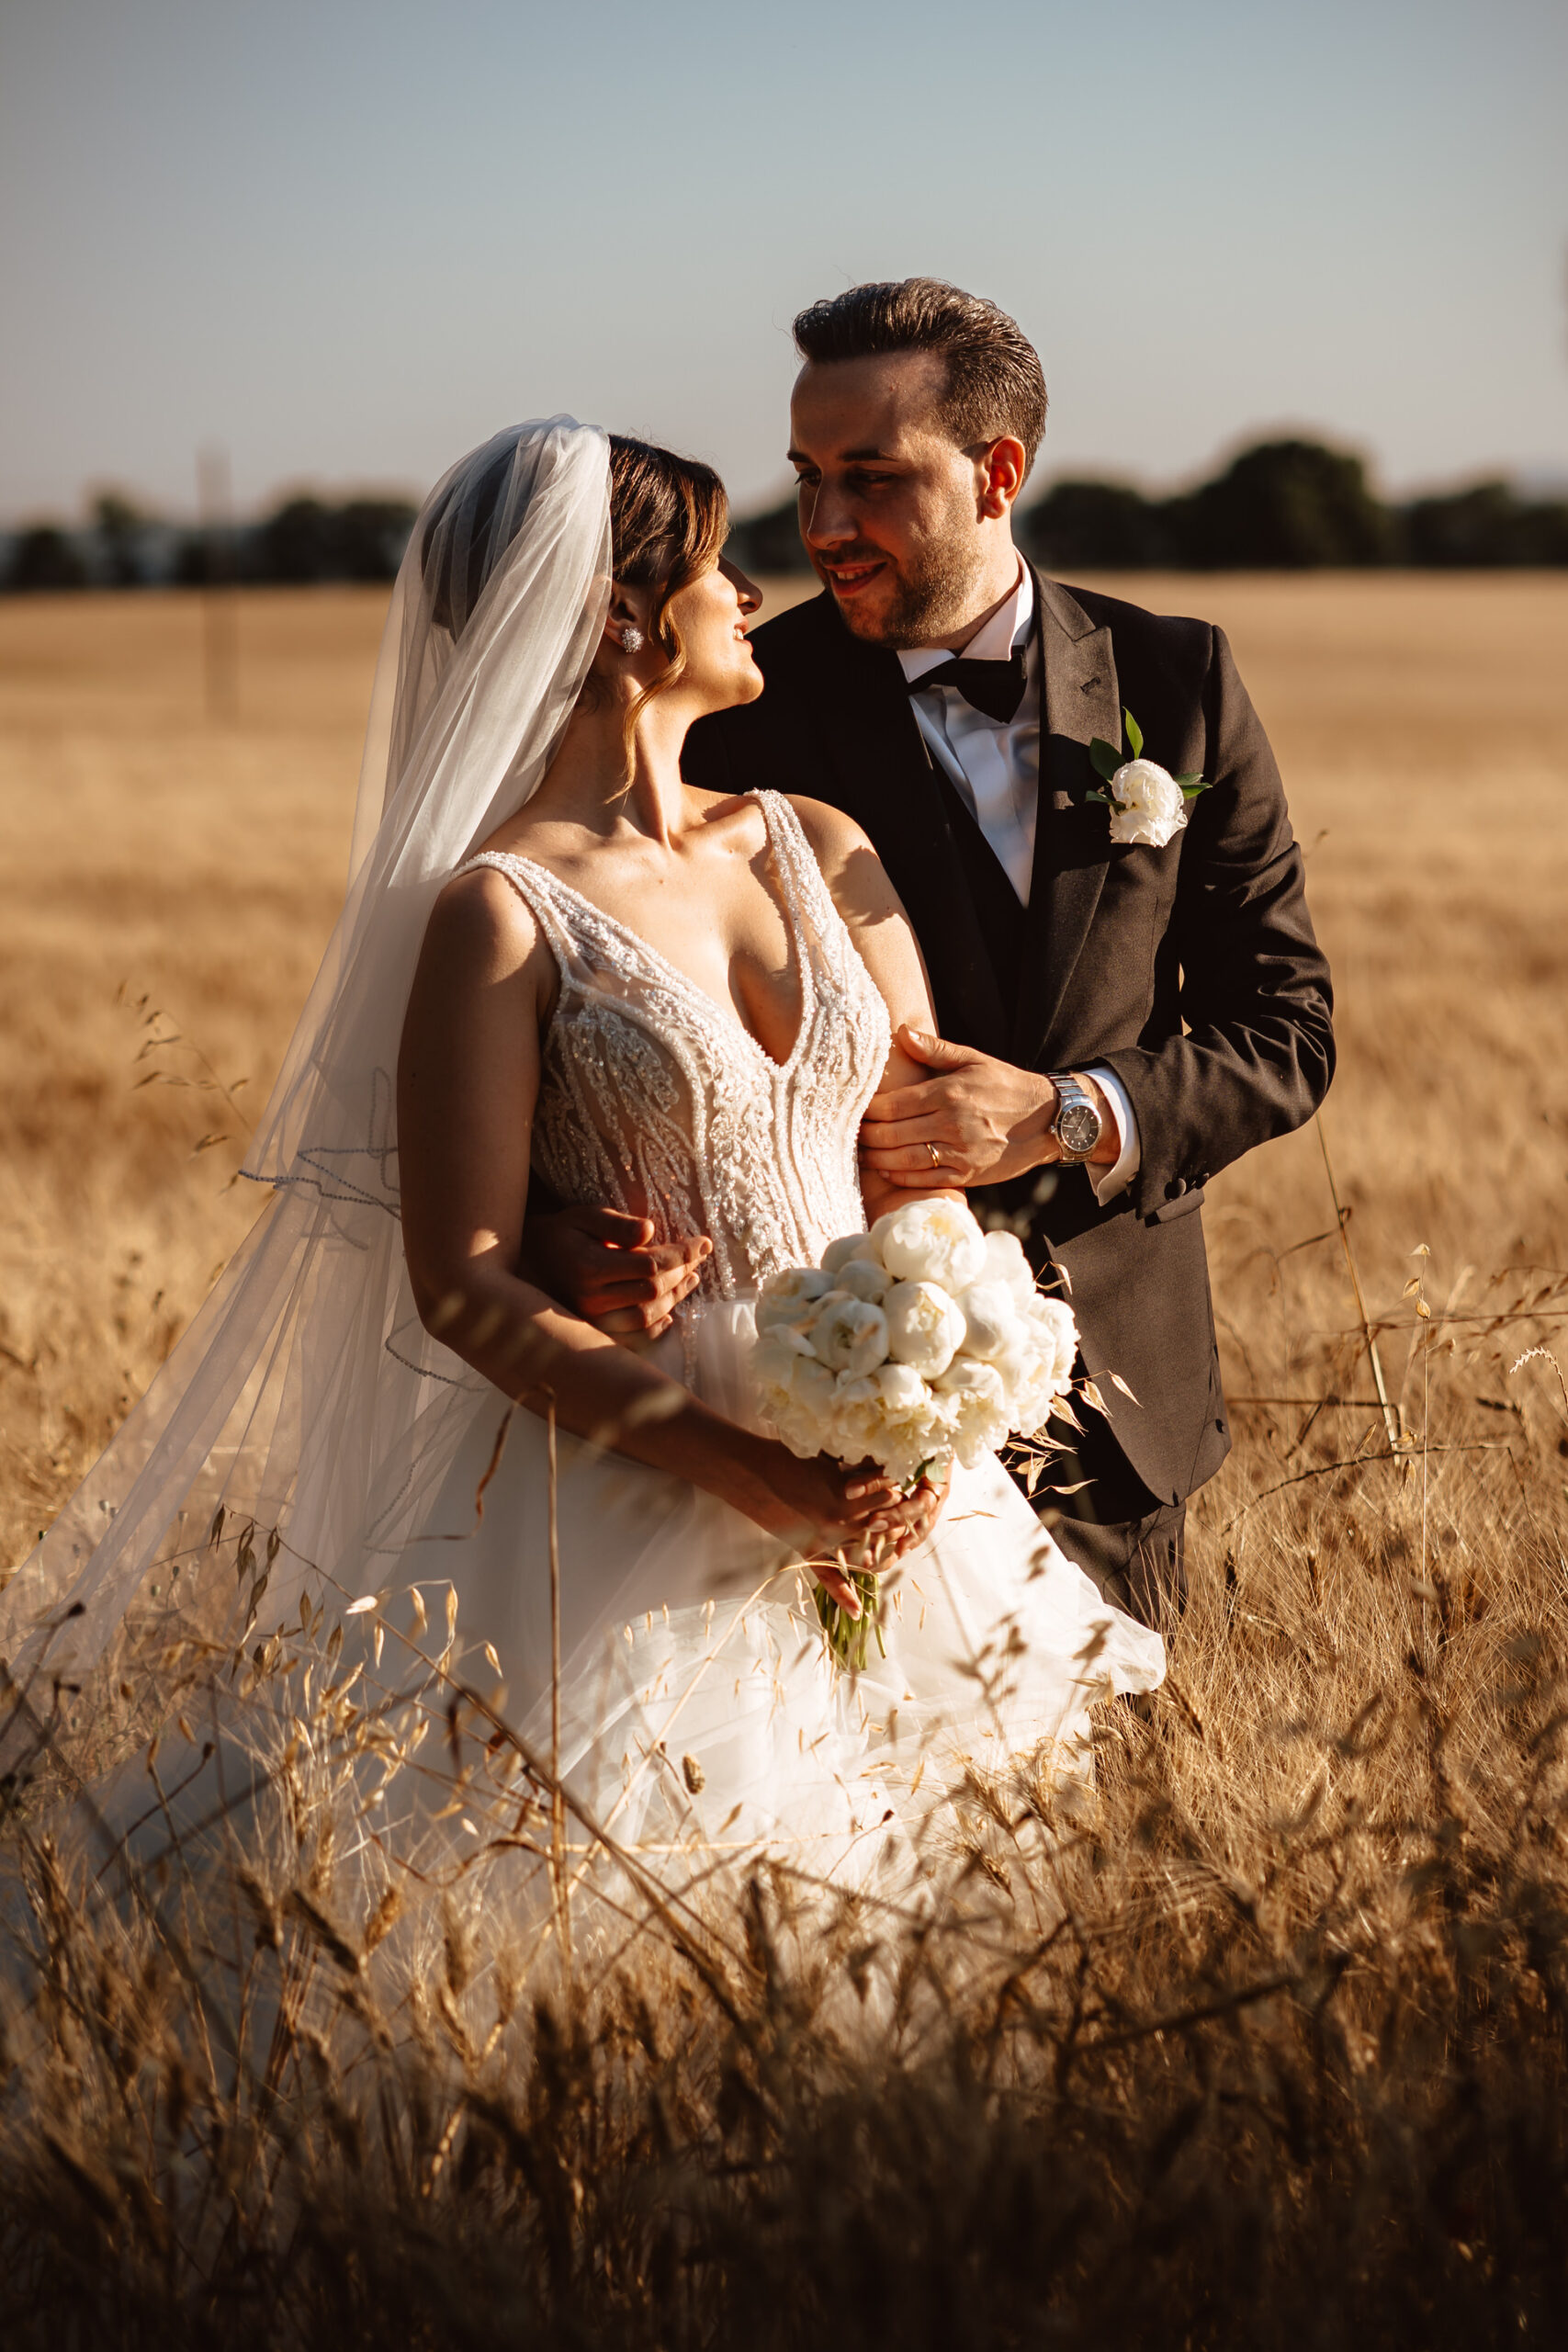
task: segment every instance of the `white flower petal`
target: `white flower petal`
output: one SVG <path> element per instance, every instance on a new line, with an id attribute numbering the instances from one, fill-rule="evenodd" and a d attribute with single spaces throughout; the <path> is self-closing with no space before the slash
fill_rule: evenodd
<path id="1" fill-rule="evenodd" d="M 905 1204 L 878 1219 L 871 1233 L 886 1267 L 898 1280 L 936 1283 L 953 1295 L 963 1291 L 982 1273 L 986 1261 L 986 1237 L 965 1204 L 935 1199 Z"/>
<path id="2" fill-rule="evenodd" d="M 815 1353 L 823 1363 L 858 1375 L 873 1371 L 888 1354 L 888 1327 L 881 1306 L 849 1295 L 830 1294 L 813 1319 L 809 1334 Z"/>
<path id="3" fill-rule="evenodd" d="M 963 1341 L 966 1321 L 956 1301 L 942 1287 L 926 1280 L 897 1283 L 884 1301 L 890 1352 L 897 1361 L 909 1365 L 929 1379 L 945 1370 Z"/>

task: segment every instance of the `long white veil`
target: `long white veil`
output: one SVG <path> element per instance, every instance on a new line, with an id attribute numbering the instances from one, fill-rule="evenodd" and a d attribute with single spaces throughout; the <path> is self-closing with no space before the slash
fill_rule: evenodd
<path id="1" fill-rule="evenodd" d="M 581 690 L 608 612 L 611 563 L 608 443 L 604 432 L 561 416 L 509 428 L 452 468 L 423 507 L 394 589 L 377 673 L 353 837 L 347 899 L 246 1160 L 246 1173 L 275 1189 L 257 1224 L 149 1392 L 0 1599 L 0 1654 L 19 1679 L 39 1661 L 80 1673 L 106 1660 L 138 1612 L 184 1617 L 216 1576 L 252 1619 L 265 1591 L 268 1619 L 317 1562 L 349 1591 L 373 1589 L 476 1418 L 501 1400 L 419 1324 L 401 1255 L 393 1076 L 408 993 L 431 906 L 446 878 L 539 785 Z"/>

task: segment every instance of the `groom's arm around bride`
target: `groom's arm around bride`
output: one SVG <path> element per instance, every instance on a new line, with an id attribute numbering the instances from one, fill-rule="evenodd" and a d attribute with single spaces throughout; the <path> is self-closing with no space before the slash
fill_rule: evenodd
<path id="1" fill-rule="evenodd" d="M 825 593 L 754 632 L 767 689 L 759 702 L 701 721 L 687 742 L 687 777 L 722 791 L 773 787 L 840 805 L 865 828 L 903 899 L 927 958 L 942 1039 L 906 1041 L 930 1077 L 874 1102 L 862 1138 L 867 1170 L 897 1182 L 969 1185 L 977 1211 L 1012 1217 L 1042 1277 L 1070 1283 L 1087 1369 L 1101 1380 L 1109 1419 L 1090 1415 L 1067 1468 L 1060 1539 L 1113 1597 L 1147 1617 L 1181 1597 L 1184 1502 L 1228 1451 L 1200 1211 L 1210 1175 L 1312 1115 L 1332 1076 L 1331 989 L 1305 906 L 1302 862 L 1270 749 L 1220 630 L 1038 578 L 1014 550 L 1010 514 L 1043 429 L 1045 396 L 1037 356 L 1014 323 L 992 305 L 930 281 L 853 288 L 795 322 L 804 364 L 791 415 L 804 543 Z M 1130 760 L 1124 710 L 1165 780 L 1139 772 L 1120 787 L 1143 806 L 1120 813 L 1089 756 L 1096 737 Z M 1209 787 L 1183 806 L 1168 777 L 1201 775 Z"/>

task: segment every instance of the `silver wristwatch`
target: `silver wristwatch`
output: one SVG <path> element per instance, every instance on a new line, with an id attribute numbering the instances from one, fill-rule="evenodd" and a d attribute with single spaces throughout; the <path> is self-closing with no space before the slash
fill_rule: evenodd
<path id="1" fill-rule="evenodd" d="M 1078 1163 L 1089 1160 L 1100 1143 L 1105 1128 L 1102 1115 L 1082 1084 L 1071 1074 L 1053 1074 L 1053 1082 L 1057 1091 L 1057 1108 L 1049 1130 L 1060 1146 L 1062 1161 Z"/>

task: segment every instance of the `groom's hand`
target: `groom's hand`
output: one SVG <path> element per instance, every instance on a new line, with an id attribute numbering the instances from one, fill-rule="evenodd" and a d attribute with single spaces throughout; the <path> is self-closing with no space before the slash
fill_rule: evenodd
<path id="1" fill-rule="evenodd" d="M 860 1139 L 861 1162 L 868 1175 L 903 1189 L 929 1191 L 934 1185 L 978 1186 L 997 1183 L 1059 1159 L 1059 1147 L 1050 1129 L 1058 1102 L 1051 1078 L 906 1027 L 899 1029 L 897 1042 L 910 1058 L 931 1071 L 931 1078 L 873 1097 L 863 1122 Z M 1094 1158 L 1112 1165 L 1119 1150 L 1114 1119 L 1108 1117 L 1106 1137 Z M 1103 1114 L 1110 1111 L 1097 1087 L 1092 1089 Z"/>
<path id="2" fill-rule="evenodd" d="M 619 1338 L 656 1338 L 671 1327 L 675 1307 L 697 1287 L 701 1265 L 711 1253 L 712 1242 L 704 1235 L 656 1245 L 650 1221 L 607 1209 L 574 1206 L 528 1218 L 525 1227 L 523 1271 L 551 1296 L 608 1335 Z"/>

